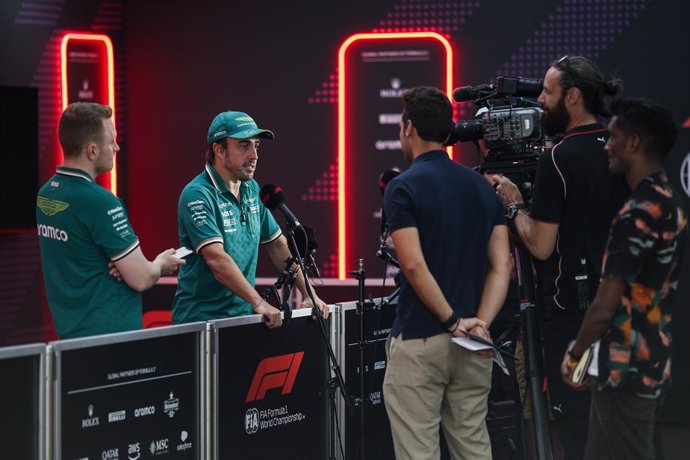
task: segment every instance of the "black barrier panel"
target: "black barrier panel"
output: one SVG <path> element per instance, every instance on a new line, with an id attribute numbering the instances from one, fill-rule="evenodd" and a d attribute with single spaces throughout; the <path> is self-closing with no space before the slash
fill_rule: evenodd
<path id="1" fill-rule="evenodd" d="M 275 458 L 312 460 L 327 458 L 328 441 L 327 400 L 328 361 L 325 343 L 318 323 L 309 316 L 293 317 L 289 324 L 275 330 L 268 330 L 262 323 L 244 324 L 233 327 L 219 327 L 217 334 L 218 372 L 218 427 L 217 432 L 219 459 L 264 459 Z"/>
<path id="2" fill-rule="evenodd" d="M 381 460 L 394 459 L 394 454 L 390 426 L 384 403 L 382 386 L 386 367 L 386 357 L 385 342 L 395 318 L 395 305 L 389 305 L 380 309 L 366 309 L 362 318 L 363 338 L 366 344 L 364 348 L 364 435 L 364 458 Z M 345 334 L 345 360 L 344 365 L 346 382 L 350 395 L 355 398 L 361 398 L 360 366 L 360 316 L 351 304 L 344 312 Z M 346 459 L 361 459 L 361 431 L 360 406 L 355 413 L 349 416 L 345 411 Z"/>
<path id="3" fill-rule="evenodd" d="M 108 337 L 132 336 L 129 341 L 96 345 L 74 349 L 61 350 L 59 341 L 55 346 L 57 357 L 56 362 L 59 387 L 57 409 L 59 452 L 63 460 L 88 459 L 111 460 L 149 458 L 174 459 L 201 459 L 201 384 L 203 376 L 201 362 L 201 326 L 193 326 L 197 329 L 190 332 L 139 339 L 143 333 L 117 334 Z M 175 327 L 190 329 L 192 325 Z M 147 331 L 153 333 L 163 330 Z"/>
<path id="4" fill-rule="evenodd" d="M 343 336 L 345 380 L 351 396 L 356 399 L 361 395 L 360 366 L 360 330 L 363 330 L 364 354 L 364 398 L 366 402 L 364 417 L 364 451 L 362 456 L 361 418 L 359 408 L 352 414 L 344 413 L 346 448 L 346 459 L 355 460 L 360 458 L 382 460 L 395 460 L 389 419 L 384 404 L 383 383 L 387 361 L 385 349 L 385 343 L 395 318 L 396 302 L 380 309 L 365 308 L 363 316 L 358 313 L 355 302 L 343 304 L 344 328 Z M 508 364 L 512 373 L 510 377 L 505 376 L 498 367 L 494 367 L 492 391 L 489 396 L 489 407 L 486 421 L 492 445 L 493 457 L 497 459 L 507 459 L 520 458 L 520 441 L 517 395 L 514 383 L 514 366 L 510 361 Z M 496 337 L 507 331 L 512 321 L 509 310 L 507 315 L 499 315 L 495 322 L 498 327 Z M 440 430 L 441 460 L 448 460 L 450 456 L 442 430 Z M 507 336 L 513 337 L 514 333 Z"/>
<path id="5" fill-rule="evenodd" d="M 40 451 L 42 444 L 41 422 L 42 416 L 41 390 L 42 376 L 42 354 L 45 350 L 45 345 L 34 345 L 22 347 L 13 347 L 0 350 L 0 459 L 25 459 L 30 460 L 42 458 Z"/>

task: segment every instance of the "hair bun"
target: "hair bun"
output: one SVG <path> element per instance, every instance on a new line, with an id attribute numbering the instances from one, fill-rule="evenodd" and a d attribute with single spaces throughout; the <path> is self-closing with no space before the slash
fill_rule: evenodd
<path id="1" fill-rule="evenodd" d="M 623 91 L 623 86 L 622 81 L 618 79 L 614 79 L 604 83 L 603 87 L 604 89 L 604 94 L 610 96 L 614 96 L 619 93 Z"/>

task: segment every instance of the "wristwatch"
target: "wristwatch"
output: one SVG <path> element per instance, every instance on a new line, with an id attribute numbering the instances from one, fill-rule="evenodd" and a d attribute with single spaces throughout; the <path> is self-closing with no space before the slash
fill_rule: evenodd
<path id="1" fill-rule="evenodd" d="M 518 211 L 522 209 L 523 210 L 527 209 L 527 206 L 523 203 L 514 203 L 509 206 L 506 212 L 506 216 L 509 220 L 513 220 L 516 215 L 517 215 Z"/>

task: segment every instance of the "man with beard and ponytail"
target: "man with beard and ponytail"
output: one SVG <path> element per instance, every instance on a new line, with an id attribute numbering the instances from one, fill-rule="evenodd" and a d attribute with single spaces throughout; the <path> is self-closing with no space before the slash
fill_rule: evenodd
<path id="1" fill-rule="evenodd" d="M 589 393 L 575 391 L 563 382 L 560 375 L 560 365 L 567 346 L 576 336 L 587 308 L 597 289 L 603 253 L 612 219 L 630 191 L 622 178 L 611 174 L 608 167 L 608 159 L 604 149 L 608 136 L 606 128 L 598 122 L 597 117 L 611 117 L 605 103 L 606 96 L 614 96 L 623 88 L 619 80 L 605 81 L 597 66 L 587 58 L 579 56 L 565 56 L 552 64 L 545 75 L 543 89 L 538 100 L 543 109 L 542 123 L 547 136 L 562 136 L 562 140 L 539 159 L 530 210 L 517 186 L 504 176 L 493 176 L 497 192 L 520 239 L 533 256 L 544 262 L 539 267 L 539 302 L 544 314 L 542 326 L 545 364 L 552 413 L 566 459 L 582 459 L 588 430 Z"/>
<path id="2" fill-rule="evenodd" d="M 173 304 L 173 323 L 183 323 L 255 314 L 262 314 L 269 329 L 283 325 L 280 311 L 263 300 L 254 287 L 259 245 L 266 249 L 272 262 L 279 271 L 285 270 L 285 261 L 291 257 L 286 240 L 272 215 L 259 198 L 259 186 L 253 178 L 257 163 L 260 139 L 274 139 L 271 131 L 258 128 L 254 120 L 245 112 L 227 111 L 216 115 L 209 128 L 207 138 L 209 146 L 204 171 L 192 180 L 182 191 L 178 205 L 178 225 L 180 244 L 194 250 L 187 258 L 185 268 L 179 275 L 178 285 Z M 326 319 L 329 307 L 314 293 L 316 305 L 312 305 L 306 289 L 305 279 L 298 270 L 296 285 L 305 299 L 301 307 L 318 307 Z"/>

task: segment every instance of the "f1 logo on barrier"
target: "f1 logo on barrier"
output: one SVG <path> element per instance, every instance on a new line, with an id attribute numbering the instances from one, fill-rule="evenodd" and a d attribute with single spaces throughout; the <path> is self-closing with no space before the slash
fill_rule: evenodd
<path id="1" fill-rule="evenodd" d="M 291 393 L 298 372 L 303 358 L 304 352 L 297 352 L 263 359 L 258 365 L 253 378 L 249 391 L 245 400 L 246 403 L 263 399 L 268 390 L 276 388 L 282 388 L 281 394 L 285 395 Z"/>

